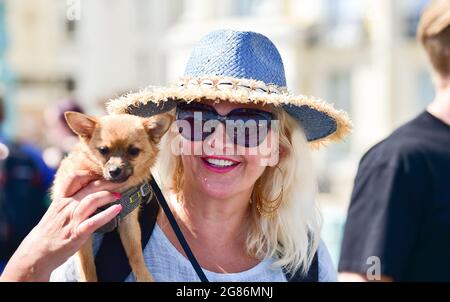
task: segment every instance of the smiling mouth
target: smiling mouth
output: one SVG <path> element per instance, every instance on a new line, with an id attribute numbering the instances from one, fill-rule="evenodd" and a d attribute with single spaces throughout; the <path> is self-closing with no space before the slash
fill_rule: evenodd
<path id="1" fill-rule="evenodd" d="M 239 162 L 222 158 L 206 157 L 202 157 L 201 159 L 206 166 L 213 169 L 214 170 L 228 171 L 233 169 L 241 163 Z"/>

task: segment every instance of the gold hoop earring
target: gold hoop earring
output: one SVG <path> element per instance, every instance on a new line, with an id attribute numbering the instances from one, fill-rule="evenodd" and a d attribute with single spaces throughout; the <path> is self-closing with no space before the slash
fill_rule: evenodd
<path id="1" fill-rule="evenodd" d="M 282 202 L 283 196 L 284 185 L 282 184 L 280 192 L 277 197 L 273 200 L 269 201 L 265 200 L 262 196 L 257 196 L 256 201 L 256 207 L 261 216 L 268 218 L 270 218 L 274 217 L 276 212 L 280 206 Z M 280 171 L 281 175 L 283 175 L 281 168 L 279 168 L 277 164 L 275 167 L 276 168 Z M 259 183 L 258 185 L 258 189 L 259 189 L 261 185 Z M 260 192 L 260 189 L 256 191 Z M 258 195 L 260 194 L 259 192 Z"/>

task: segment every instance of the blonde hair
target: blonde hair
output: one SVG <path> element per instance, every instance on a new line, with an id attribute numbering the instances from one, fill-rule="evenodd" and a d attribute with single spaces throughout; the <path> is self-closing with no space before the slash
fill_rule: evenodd
<path id="1" fill-rule="evenodd" d="M 424 47 L 426 51 L 434 69 L 438 74 L 444 78 L 450 76 L 450 59 L 449 61 L 450 53 L 450 25 L 444 29 L 444 30 L 437 34 L 433 36 L 429 37 L 424 37 L 422 41 Z"/>
<path id="2" fill-rule="evenodd" d="M 248 254 L 258 259 L 269 257 L 277 259 L 274 264 L 277 267 L 282 267 L 286 272 L 293 273 L 299 270 L 304 274 L 308 271 L 320 241 L 321 217 L 315 199 L 317 188 L 309 147 L 302 129 L 297 121 L 296 121 L 283 110 L 279 110 L 276 114 L 280 122 L 280 131 L 279 135 L 281 155 L 277 168 L 267 166 L 261 177 L 257 181 L 258 185 L 254 186 L 253 200 L 250 205 L 251 213 L 251 221 L 246 243 L 246 247 Z M 177 193 L 181 191 L 183 170 L 181 156 L 174 155 L 170 150 L 172 141 L 174 137 L 174 131 L 170 131 L 161 139 L 159 161 L 152 172 L 163 191 L 171 190 Z M 254 199 L 265 195 L 265 200 L 271 201 L 279 196 L 282 189 L 281 203 L 275 214 L 270 217 L 261 216 L 256 205 L 265 201 Z"/>
<path id="3" fill-rule="evenodd" d="M 417 28 L 417 37 L 424 47 L 431 62 L 434 71 L 443 78 L 446 78 L 450 76 L 450 64 L 449 60 L 450 52 L 450 2 L 447 0 L 433 0 L 427 5 L 423 11 Z"/>

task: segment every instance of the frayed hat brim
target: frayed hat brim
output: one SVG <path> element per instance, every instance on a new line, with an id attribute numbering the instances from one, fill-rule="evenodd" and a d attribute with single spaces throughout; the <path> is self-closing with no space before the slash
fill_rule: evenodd
<path id="1" fill-rule="evenodd" d="M 300 95 L 293 95 L 285 93 L 281 94 L 273 94 L 263 93 L 257 94 L 239 90 L 231 90 L 225 91 L 202 87 L 191 88 L 183 87 L 150 87 L 139 92 L 128 94 L 116 99 L 110 100 L 107 105 L 107 109 L 110 114 L 121 114 L 126 113 L 141 116 L 150 116 L 169 111 L 174 108 L 181 101 L 189 102 L 205 99 L 216 101 L 228 101 L 234 103 L 256 103 L 273 105 L 277 107 L 281 107 L 297 120 L 303 128 L 307 139 L 311 147 L 316 148 L 323 146 L 329 142 L 342 140 L 351 130 L 352 126 L 347 114 L 343 111 L 335 110 L 333 106 L 319 99 L 312 97 Z"/>

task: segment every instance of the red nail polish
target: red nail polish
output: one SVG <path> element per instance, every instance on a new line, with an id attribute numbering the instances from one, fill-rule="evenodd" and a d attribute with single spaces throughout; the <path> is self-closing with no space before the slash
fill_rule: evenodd
<path id="1" fill-rule="evenodd" d="M 120 193 L 116 192 L 111 192 L 114 196 L 116 199 L 120 199 L 122 196 Z"/>

